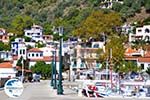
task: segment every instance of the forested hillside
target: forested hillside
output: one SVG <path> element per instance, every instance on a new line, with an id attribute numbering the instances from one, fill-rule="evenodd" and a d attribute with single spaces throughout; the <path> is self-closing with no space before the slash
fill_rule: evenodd
<path id="1" fill-rule="evenodd" d="M 60 25 L 65 27 L 65 32 L 69 34 L 77 28 L 79 28 L 81 23 L 83 23 L 86 18 L 93 12 L 99 10 L 101 10 L 100 6 L 104 0 L 0 0 L 0 27 L 7 29 L 7 31 L 15 33 L 19 35 L 23 35 L 23 29 L 25 28 L 29 28 L 33 23 L 38 24 L 44 27 L 44 32 L 45 34 L 49 34 L 53 33 L 51 31 L 53 25 L 58 26 Z M 135 16 L 135 12 L 139 13 L 141 11 L 141 7 L 145 7 L 148 14 L 150 7 L 150 0 L 124 0 L 124 4 L 115 3 L 110 11 L 103 9 L 105 13 L 108 13 L 114 11 L 118 12 L 121 16 L 121 19 L 123 19 L 123 21 L 126 21 L 126 18 Z"/>

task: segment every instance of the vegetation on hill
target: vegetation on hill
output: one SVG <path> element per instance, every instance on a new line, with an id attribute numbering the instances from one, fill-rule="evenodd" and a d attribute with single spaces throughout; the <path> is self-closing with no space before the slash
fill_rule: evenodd
<path id="1" fill-rule="evenodd" d="M 63 26 L 65 29 L 65 33 L 70 34 L 78 27 L 79 27 L 82 22 L 94 11 L 99 10 L 101 10 L 100 6 L 104 0 L 12 0 L 0 0 L 0 27 L 2 27 L 6 29 L 10 32 L 11 32 L 15 33 L 19 35 L 23 35 L 23 29 L 25 28 L 29 28 L 33 23 L 38 24 L 44 27 L 44 33 L 47 34 L 51 34 L 52 32 L 51 30 L 54 25 L 57 26 Z M 112 10 L 113 10 L 120 13 L 122 18 L 126 19 L 128 17 L 134 16 L 136 12 L 140 12 L 141 8 L 141 7 L 145 7 L 147 13 L 150 9 L 150 1 L 148 0 L 133 0 L 124 0 L 124 4 L 116 3 L 114 4 Z"/>

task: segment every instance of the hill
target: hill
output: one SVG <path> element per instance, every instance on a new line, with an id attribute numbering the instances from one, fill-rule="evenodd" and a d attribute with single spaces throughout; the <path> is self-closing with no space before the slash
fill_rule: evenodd
<path id="1" fill-rule="evenodd" d="M 19 35 L 23 35 L 23 30 L 24 28 L 28 28 L 34 23 L 43 26 L 45 35 L 46 34 L 52 34 L 51 30 L 53 26 L 63 26 L 65 29 L 65 33 L 72 34 L 70 33 L 82 23 L 91 13 L 92 12 L 96 10 L 103 10 L 99 7 L 103 4 L 107 5 L 110 2 L 102 2 L 105 0 L 0 0 L 0 27 L 4 28 L 11 32 L 15 33 Z M 131 17 L 126 21 L 131 22 L 135 19 L 136 20 L 142 20 L 148 17 L 150 15 L 146 13 L 146 12 L 142 10 L 139 14 L 134 12 L 138 12 L 141 8 L 141 7 L 145 7 L 147 11 L 148 10 L 150 9 L 150 0 L 133 0 L 136 2 L 132 2 L 132 0 L 122 0 L 123 4 L 118 3 L 114 3 L 114 7 L 110 10 L 113 10 L 121 14 L 122 17 L 126 19 L 126 18 Z M 109 12 L 108 8 L 107 10 L 105 9 L 108 14 Z M 136 17 L 132 17 L 130 16 L 135 16 Z"/>
<path id="2" fill-rule="evenodd" d="M 150 13 L 147 13 L 145 8 L 143 7 L 142 6 L 140 13 L 135 13 L 135 15 L 136 16 L 130 17 L 127 19 L 127 23 L 140 22 L 142 22 L 146 19 L 150 17 Z"/>

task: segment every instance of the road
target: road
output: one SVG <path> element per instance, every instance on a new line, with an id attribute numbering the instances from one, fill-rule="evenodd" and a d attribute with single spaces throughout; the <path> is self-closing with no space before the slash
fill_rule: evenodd
<path id="1" fill-rule="evenodd" d="M 52 87 L 50 85 L 50 81 L 46 80 L 47 81 L 42 81 L 39 83 L 25 83 L 24 86 L 24 90 L 22 95 L 18 98 L 13 99 L 8 97 L 4 92 L 4 90 L 0 90 L 0 100 L 98 100 L 98 98 L 91 98 L 83 97 L 79 97 L 76 92 L 64 87 L 64 95 L 57 95 L 57 90 L 52 89 Z M 137 98 L 119 98 L 113 97 L 115 98 L 99 98 L 99 100 L 122 100 L 120 99 L 124 100 L 128 100 L 130 99 L 132 100 L 136 100 Z M 142 99 L 140 99 L 139 97 L 139 100 L 142 100 Z M 144 98 L 143 100 L 144 100 L 145 100 Z"/>
<path id="2" fill-rule="evenodd" d="M 77 93 L 74 91 L 72 91 L 68 89 L 63 88 L 65 89 L 64 91 L 64 95 L 57 95 L 57 90 L 52 89 L 52 87 L 50 85 L 50 81 L 46 80 L 46 81 L 37 82 L 33 83 L 25 83 L 24 86 L 24 90 L 22 95 L 18 98 L 13 99 L 7 96 L 4 92 L 4 90 L 1 90 L 0 93 L 0 100 L 77 100 L 75 99 L 79 98 L 81 97 L 77 97 Z"/>

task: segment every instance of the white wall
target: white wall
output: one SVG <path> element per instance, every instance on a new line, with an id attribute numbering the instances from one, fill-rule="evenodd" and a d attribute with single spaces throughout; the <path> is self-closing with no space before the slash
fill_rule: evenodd
<path id="1" fill-rule="evenodd" d="M 140 66 L 142 65 L 140 64 L 144 64 L 144 68 L 143 71 L 146 71 L 149 66 L 150 68 L 150 62 L 137 62 L 137 65 Z"/>
<path id="2" fill-rule="evenodd" d="M 43 50 L 43 56 L 52 56 L 52 51 L 54 51 L 54 49 L 49 47 L 42 47 L 44 48 L 39 48 L 42 52 Z"/>
<path id="3" fill-rule="evenodd" d="M 12 77 L 16 77 L 16 71 L 12 68 L 0 68 L 0 78 L 8 78 L 10 75 L 11 79 Z"/>

